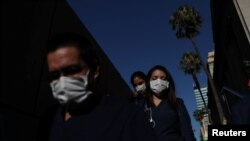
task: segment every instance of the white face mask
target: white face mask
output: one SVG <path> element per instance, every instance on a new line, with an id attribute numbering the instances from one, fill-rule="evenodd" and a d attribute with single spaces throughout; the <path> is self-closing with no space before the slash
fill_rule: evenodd
<path id="1" fill-rule="evenodd" d="M 51 86 L 54 98 L 58 100 L 61 104 L 66 104 L 70 102 L 80 103 L 86 99 L 87 99 L 89 95 L 93 94 L 93 92 L 89 91 L 86 89 L 88 82 L 87 78 L 88 76 L 88 72 L 87 75 L 84 75 L 80 77 L 76 78 L 62 76 L 58 79 L 60 80 L 55 80 L 49 84 Z"/>
<path id="2" fill-rule="evenodd" d="M 160 79 L 152 80 L 150 82 L 150 87 L 153 92 L 158 94 L 162 92 L 164 90 L 168 88 L 169 88 L 169 82 L 167 80 L 163 80 L 159 78 Z"/>
<path id="3" fill-rule="evenodd" d="M 145 91 L 146 90 L 146 86 L 144 82 L 143 84 L 139 85 L 138 84 L 135 88 L 137 93 L 138 91 L 140 93 Z"/>

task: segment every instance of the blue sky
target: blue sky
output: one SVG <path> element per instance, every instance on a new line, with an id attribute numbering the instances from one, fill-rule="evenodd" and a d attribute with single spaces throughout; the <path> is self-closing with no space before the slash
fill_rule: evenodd
<path id="1" fill-rule="evenodd" d="M 130 78 L 131 73 L 138 70 L 144 71 L 146 73 L 152 67 L 157 64 L 163 65 L 169 70 L 173 77 L 176 85 L 177 92 L 177 96 L 183 98 L 190 115 L 197 140 L 199 140 L 199 124 L 192 116 L 196 106 L 193 88 L 193 81 L 191 76 L 185 74 L 178 69 L 180 59 L 183 53 L 187 51 L 193 51 L 191 42 L 185 39 L 178 40 L 171 28 L 169 21 L 170 16 L 180 6 L 186 4 L 196 8 L 200 13 L 202 17 L 203 23 L 200 33 L 195 39 L 201 53 L 203 60 L 206 61 L 208 52 L 214 49 L 212 37 L 211 17 L 209 0 L 128 0 L 119 1 L 117 0 L 86 0 L 82 1 L 78 0 L 68 0 L 69 3 L 84 24 L 117 69 L 125 81 L 127 82 L 131 89 Z M 207 85 L 207 78 L 204 72 L 202 71 L 197 75 L 202 87 Z"/>

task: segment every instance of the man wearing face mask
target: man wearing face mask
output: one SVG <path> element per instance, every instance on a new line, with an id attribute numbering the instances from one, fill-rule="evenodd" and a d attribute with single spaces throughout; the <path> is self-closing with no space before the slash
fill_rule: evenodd
<path id="1" fill-rule="evenodd" d="M 46 134 L 40 135 L 38 140 L 61 141 L 67 140 L 68 141 L 116 141 L 120 140 L 127 141 L 140 141 L 138 140 L 154 141 L 157 137 L 152 133 L 145 114 L 139 109 L 130 104 L 126 101 L 114 96 L 107 96 L 99 85 L 98 80 L 100 73 L 101 66 L 99 64 L 99 60 L 93 49 L 93 47 L 87 39 L 77 34 L 71 33 L 63 33 L 52 38 L 49 42 L 47 48 L 47 58 L 50 84 L 53 96 L 60 104 L 59 108 L 53 114 L 51 122 L 51 126 L 41 126 L 42 133 L 47 131 L 48 135 L 47 137 Z"/>
<path id="2" fill-rule="evenodd" d="M 160 65 L 157 65 L 150 69 L 147 75 L 147 85 L 148 91 L 146 99 L 147 100 L 144 111 L 148 114 L 149 121 L 154 130 L 158 137 L 159 141 L 194 141 L 196 140 L 192 129 L 190 117 L 184 104 L 183 100 L 180 98 L 176 98 L 175 85 L 171 75 L 166 68 Z"/>

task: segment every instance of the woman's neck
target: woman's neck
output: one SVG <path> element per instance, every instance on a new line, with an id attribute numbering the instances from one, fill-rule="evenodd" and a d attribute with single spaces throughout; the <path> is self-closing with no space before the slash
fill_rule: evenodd
<path id="1" fill-rule="evenodd" d="M 160 104 L 162 100 L 157 97 L 153 95 L 153 102 L 156 107 Z"/>

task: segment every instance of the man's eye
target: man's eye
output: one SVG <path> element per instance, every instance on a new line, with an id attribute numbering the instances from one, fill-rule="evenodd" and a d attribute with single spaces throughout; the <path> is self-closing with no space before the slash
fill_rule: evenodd
<path id="1" fill-rule="evenodd" d="M 65 76 L 74 74 L 80 72 L 82 69 L 80 65 L 76 65 L 68 67 L 64 69 L 63 68 L 63 73 Z"/>

